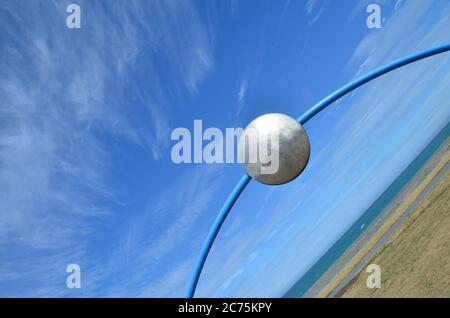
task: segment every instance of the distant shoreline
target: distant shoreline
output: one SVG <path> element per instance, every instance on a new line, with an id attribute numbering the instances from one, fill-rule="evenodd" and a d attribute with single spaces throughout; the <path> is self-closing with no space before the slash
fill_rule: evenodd
<path id="1" fill-rule="evenodd" d="M 354 257 L 383 225 L 387 219 L 391 216 L 406 199 L 414 189 L 430 172 L 442 158 L 447 150 L 450 149 L 450 122 L 442 129 L 403 171 L 370 206 L 347 230 L 334 244 L 329 250 L 325 252 L 317 262 L 313 264 L 303 276 L 285 293 L 284 297 L 314 297 L 318 295 Z"/>
<path id="2" fill-rule="evenodd" d="M 412 210 L 411 207 L 415 207 L 429 190 L 429 186 L 434 187 L 439 175 L 443 175 L 449 168 L 450 164 L 450 151 L 448 151 L 448 138 L 436 153 L 429 160 L 434 161 L 439 160 L 433 167 L 413 189 L 407 196 L 403 198 L 401 203 L 396 207 L 394 212 L 387 217 L 380 228 L 373 233 L 372 235 L 359 250 L 328 283 L 319 292 L 314 295 L 309 295 L 316 297 L 335 297 L 340 295 L 368 261 L 373 257 L 384 242 L 393 234 L 397 228 L 407 217 L 408 211 Z M 436 155 L 442 157 L 437 159 L 435 157 Z"/>

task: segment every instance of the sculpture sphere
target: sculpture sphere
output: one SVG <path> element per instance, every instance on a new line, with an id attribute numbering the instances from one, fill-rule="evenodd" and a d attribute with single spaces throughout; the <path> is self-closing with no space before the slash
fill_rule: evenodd
<path id="1" fill-rule="evenodd" d="M 245 128 L 239 140 L 238 151 L 239 160 L 243 165 L 248 175 L 262 183 L 272 185 L 278 185 L 288 183 L 297 177 L 305 168 L 308 162 L 310 155 L 310 146 L 309 139 L 305 130 L 302 125 L 293 118 L 283 114 L 273 113 L 269 113 L 256 118 Z"/>

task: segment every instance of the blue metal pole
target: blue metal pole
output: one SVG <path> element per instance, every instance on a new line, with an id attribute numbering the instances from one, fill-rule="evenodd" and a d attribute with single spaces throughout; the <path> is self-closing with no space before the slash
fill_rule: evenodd
<path id="1" fill-rule="evenodd" d="M 304 124 L 329 105 L 345 95 L 368 82 L 394 70 L 417 61 L 431 56 L 450 51 L 450 43 L 447 44 L 424 50 L 405 57 L 376 69 L 369 73 L 360 77 L 338 89 L 304 113 L 304 114 L 297 119 L 302 125 Z"/>
<path id="2" fill-rule="evenodd" d="M 340 98 L 352 91 L 368 82 L 394 70 L 422 59 L 445 52 L 450 51 L 450 43 L 425 50 L 405 57 L 376 69 L 371 72 L 356 79 L 340 88 L 312 107 L 296 120 L 303 125 L 325 108 Z M 220 229 L 234 204 L 251 179 L 246 173 L 235 187 L 217 216 L 204 242 L 189 284 L 188 298 L 194 297 L 195 292 L 200 276 L 202 270 L 210 250 L 217 236 Z"/>
<path id="3" fill-rule="evenodd" d="M 231 209 L 234 204 L 251 179 L 251 177 L 245 174 L 238 183 L 235 187 L 223 206 L 215 220 L 206 238 L 200 253 L 194 272 L 193 272 L 189 286 L 188 297 L 191 298 L 194 296 L 195 291 L 200 275 L 208 254 L 217 235 L 220 229 Z"/>

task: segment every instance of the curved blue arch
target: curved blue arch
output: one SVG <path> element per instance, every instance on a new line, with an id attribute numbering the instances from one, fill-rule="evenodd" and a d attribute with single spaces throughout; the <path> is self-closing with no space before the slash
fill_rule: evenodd
<path id="1" fill-rule="evenodd" d="M 368 82 L 394 70 L 422 59 L 445 52 L 450 51 L 450 43 L 427 49 L 405 57 L 376 69 L 371 72 L 356 79 L 340 88 L 315 105 L 296 120 L 303 125 L 328 106 L 345 95 Z M 233 190 L 220 211 L 211 227 L 209 232 L 204 242 L 189 284 L 188 299 L 193 297 L 204 265 L 207 257 L 217 235 L 226 218 L 234 204 L 251 179 L 246 173 L 238 183 Z"/>

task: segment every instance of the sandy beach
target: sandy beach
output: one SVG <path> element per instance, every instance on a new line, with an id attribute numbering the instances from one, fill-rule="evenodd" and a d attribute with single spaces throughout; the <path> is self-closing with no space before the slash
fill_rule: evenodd
<path id="1" fill-rule="evenodd" d="M 383 218 L 378 219 L 379 224 L 372 225 L 373 231 L 367 231 L 366 237 L 355 243 L 352 250 L 344 255 L 338 264 L 332 269 L 307 293 L 306 297 L 375 297 L 442 296 L 449 296 L 449 263 L 450 221 L 449 217 L 450 175 L 450 152 L 447 140 L 422 171 L 420 177 L 416 178 L 401 197 L 395 200 L 390 212 Z M 366 287 L 366 279 L 368 275 L 365 271 L 367 265 L 374 263 L 382 268 L 382 289 L 370 289 Z M 424 245 L 420 251 L 415 248 L 417 241 Z M 408 284 L 413 287 L 407 289 Z M 434 231 L 428 232 L 431 227 Z"/>

